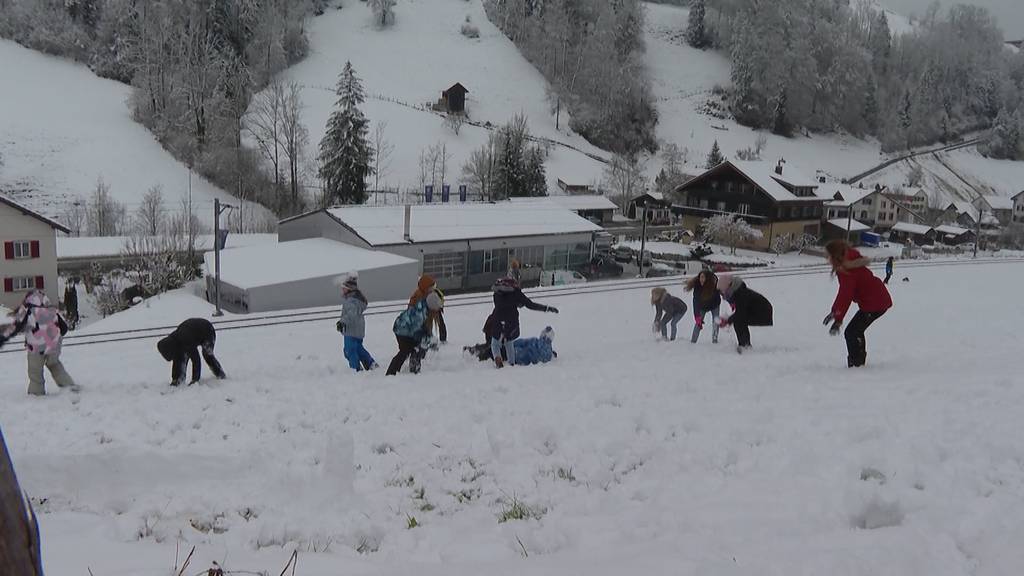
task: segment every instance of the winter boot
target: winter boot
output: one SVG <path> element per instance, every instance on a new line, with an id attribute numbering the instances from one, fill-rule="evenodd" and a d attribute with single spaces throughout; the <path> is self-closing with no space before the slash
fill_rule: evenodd
<path id="1" fill-rule="evenodd" d="M 697 343 L 701 332 L 701 327 L 695 324 L 692 331 L 691 339 L 691 343 Z"/>
<path id="2" fill-rule="evenodd" d="M 719 331 L 719 327 L 718 323 L 714 323 L 712 335 L 712 341 L 713 345 L 718 343 Z"/>

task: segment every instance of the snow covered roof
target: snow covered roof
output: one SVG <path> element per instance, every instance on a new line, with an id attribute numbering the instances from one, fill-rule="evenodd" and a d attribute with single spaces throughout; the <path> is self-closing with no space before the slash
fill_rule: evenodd
<path id="1" fill-rule="evenodd" d="M 1024 197 L 1024 191 L 1021 191 L 1011 197 L 1012 198 L 1010 199 L 1015 201 L 1020 198 Z"/>
<path id="2" fill-rule="evenodd" d="M 323 238 L 308 239 L 228 249 L 221 252 L 221 280 L 242 289 L 247 289 L 309 279 L 343 275 L 350 272 L 406 264 L 418 264 L 415 260 L 385 252 L 369 250 Z M 207 269 L 211 274 L 214 269 L 215 257 L 214 252 L 207 252 L 204 257 Z"/>
<path id="3" fill-rule="evenodd" d="M 895 231 L 918 235 L 923 235 L 927 234 L 933 229 L 929 227 L 930 226 L 914 224 L 903 222 L 899 222 L 893 226 L 892 230 Z"/>
<path id="4" fill-rule="evenodd" d="M 847 230 L 856 232 L 867 231 L 871 230 L 871 227 L 856 220 L 849 220 L 845 218 L 841 218 L 828 220 L 829 224 L 843 230 Z"/>
<path id="5" fill-rule="evenodd" d="M 982 197 L 987 204 L 994 210 L 1013 210 L 1013 202 L 1011 198 L 1001 196 L 987 195 Z"/>
<path id="6" fill-rule="evenodd" d="M 410 236 L 413 242 L 421 243 L 478 239 L 595 232 L 602 228 L 572 211 L 549 201 L 538 200 L 533 202 L 502 202 L 498 203 L 413 205 L 411 209 Z M 372 246 L 382 246 L 408 243 L 404 238 L 404 206 L 373 207 L 367 206 L 353 206 L 328 209 L 328 213 Z"/>
<path id="7" fill-rule="evenodd" d="M 787 165 L 783 169 L 783 176 L 775 173 L 776 163 L 761 161 L 737 161 L 729 160 L 724 164 L 730 164 L 778 202 L 818 200 L 823 198 L 818 195 L 803 197 L 796 196 L 783 186 L 782 181 L 794 187 L 816 187 L 820 185 L 812 178 L 808 177 L 797 170 Z"/>
<path id="8" fill-rule="evenodd" d="M 519 198 L 511 200 L 513 203 L 522 205 L 528 203 L 549 202 L 566 209 L 575 211 L 592 210 L 614 210 L 619 207 L 607 197 L 599 195 L 557 195 L 544 198 Z"/>
<path id="9" fill-rule="evenodd" d="M 25 215 L 43 222 L 55 229 L 67 233 L 71 233 L 68 228 L 56 221 L 31 210 L 24 206 L 5 196 L 0 193 L 0 203 L 7 205 Z"/>
<path id="10" fill-rule="evenodd" d="M 839 200 L 832 200 L 825 202 L 828 207 L 848 207 L 860 201 L 869 196 L 878 192 L 874 187 L 861 188 L 859 187 L 836 183 L 822 184 L 816 192 L 820 197 L 835 198 L 837 194 L 843 199 Z"/>
<path id="11" fill-rule="evenodd" d="M 109 237 L 57 237 L 57 253 L 58 259 L 69 259 L 118 256 L 123 253 L 126 243 L 131 238 L 126 236 L 113 236 Z M 228 234 L 226 248 L 235 248 L 277 242 L 277 234 Z M 213 235 L 202 235 L 197 237 L 196 249 L 200 251 L 212 250 L 213 245 Z"/>
<path id="12" fill-rule="evenodd" d="M 978 210 L 969 202 L 961 200 L 951 201 L 951 205 L 947 207 L 947 211 L 951 207 L 955 209 L 958 215 L 966 214 L 971 217 L 973 221 L 978 221 Z"/>
<path id="13" fill-rule="evenodd" d="M 960 236 L 966 233 L 971 232 L 967 229 L 950 225 L 941 225 L 934 228 L 934 230 L 940 233 L 945 235 Z"/>

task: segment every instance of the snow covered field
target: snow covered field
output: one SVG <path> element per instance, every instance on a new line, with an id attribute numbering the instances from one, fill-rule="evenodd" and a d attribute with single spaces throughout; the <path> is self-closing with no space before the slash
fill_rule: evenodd
<path id="1" fill-rule="evenodd" d="M 110 195 L 134 213 L 148 188 L 163 185 L 165 209 L 169 212 L 179 211 L 181 199 L 188 197 L 189 176 L 187 167 L 173 158 L 142 125 L 133 120 L 126 102 L 131 90 L 129 86 L 97 77 L 84 66 L 29 50 L 7 40 L 0 40 L 0 67 L 4 74 L 3 87 L 0 91 L 0 152 L 4 159 L 0 172 L 0 191 L 7 191 L 18 201 L 47 215 L 59 216 L 66 205 L 89 195 L 101 177 L 110 188 Z M 237 204 L 233 197 L 193 174 L 192 181 L 194 211 L 204 222 L 212 222 L 213 198 Z"/>
<path id="2" fill-rule="evenodd" d="M 195 545 L 191 574 L 219 561 L 226 569 L 280 571 L 294 547 L 301 551 L 297 575 L 372 574 L 716 574 L 945 575 L 1005 576 L 1024 566 L 1024 457 L 1019 409 L 1024 400 L 1017 357 L 1024 342 L 1017 314 L 1007 313 L 1024 277 L 1021 264 L 981 264 L 902 270 L 912 280 L 891 285 L 896 307 L 869 331 L 869 368 L 849 371 L 841 338 L 830 338 L 821 324 L 837 286 L 826 274 L 749 280 L 774 302 L 776 327 L 753 330 L 754 352 L 737 357 L 727 330 L 721 344 L 655 343 L 646 289 L 540 300 L 561 308 L 560 316 L 523 311 L 525 335 L 552 324 L 559 358 L 551 365 L 500 370 L 462 357 L 460 346 L 477 342 L 488 306 L 452 307 L 446 312 L 452 343 L 427 360 L 420 376 L 350 373 L 332 322 L 220 332 L 217 352 L 231 378 L 173 391 L 153 340 L 67 348 L 64 363 L 87 389 L 79 396 L 25 397 L 23 353 L 0 354 L 0 418 L 22 482 L 40 511 L 47 575 L 169 575 L 180 540 L 180 559 Z M 193 314 L 209 315 L 209 305 L 181 293 L 94 325 L 99 330 L 158 325 Z M 384 364 L 395 351 L 390 315 L 368 317 L 368 349 Z M 518 502 L 528 519 L 499 522 Z M 965 298 L 981 280 L 987 289 L 986 298 Z"/>
<path id="3" fill-rule="evenodd" d="M 361 108 L 373 125 L 386 121 L 385 137 L 395 147 L 387 174 L 380 179 L 381 186 L 419 189 L 420 183 L 419 154 L 435 144 L 445 143 L 450 156 L 446 181 L 456 187 L 461 181 L 461 168 L 472 152 L 486 142 L 489 130 L 466 124 L 457 135 L 444 125 L 444 116 L 411 107 L 437 102 L 443 91 L 459 81 L 469 90 L 466 104 L 468 117 L 475 122 L 489 122 L 497 128 L 519 112 L 527 115 L 532 135 L 569 143 L 585 151 L 604 157 L 608 155 L 568 129 L 569 116 L 563 109 L 560 132 L 555 128 L 555 117 L 545 99 L 546 80 L 486 17 L 481 0 L 399 0 L 395 8 L 396 24 L 382 30 L 375 26 L 370 8 L 364 3 L 350 2 L 341 10 L 331 10 L 309 22 L 310 56 L 284 73 L 284 81 L 297 81 L 305 87 L 303 120 L 310 130 L 310 141 L 315 145 L 321 140 L 329 114 L 336 108 L 335 83 L 346 61 L 351 61 L 369 99 Z M 546 165 L 551 190 L 555 189 L 557 178 L 584 185 L 600 178 L 603 164 L 583 154 L 555 146 Z M 460 28 L 467 16 L 480 31 L 480 38 L 472 39 L 460 35 Z"/>

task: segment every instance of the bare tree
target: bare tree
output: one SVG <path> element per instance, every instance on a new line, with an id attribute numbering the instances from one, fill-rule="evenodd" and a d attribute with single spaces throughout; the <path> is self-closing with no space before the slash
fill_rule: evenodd
<path id="1" fill-rule="evenodd" d="M 624 214 L 628 209 L 630 200 L 644 190 L 646 165 L 644 159 L 630 158 L 620 155 L 614 155 L 606 167 L 604 173 L 604 185 L 611 190 Z"/>
<path id="2" fill-rule="evenodd" d="M 380 121 L 375 124 L 373 137 L 374 147 L 374 154 L 373 163 L 375 170 L 375 175 L 374 190 L 380 190 L 380 181 L 384 178 L 386 183 L 386 176 L 389 172 L 391 164 L 391 159 L 394 149 L 394 145 L 387 140 L 385 132 L 388 125 L 386 121 Z"/>
<path id="3" fill-rule="evenodd" d="M 493 189 L 495 180 L 497 176 L 497 167 L 496 136 L 492 133 L 486 144 L 474 151 L 462 168 L 463 177 L 467 182 L 468 187 L 474 194 L 488 201 L 493 200 Z"/>
<path id="4" fill-rule="evenodd" d="M 459 135 L 460 131 L 466 120 L 464 115 L 459 113 L 449 113 L 446 118 L 445 122 L 445 126 L 453 132 L 456 136 Z"/>
<path id="5" fill-rule="evenodd" d="M 184 94 L 189 121 L 192 125 L 196 148 L 200 150 L 205 148 L 216 99 L 220 96 L 218 85 L 225 69 L 224 62 L 217 49 L 217 43 L 213 33 L 212 26 L 208 25 L 208 15 L 199 6 L 189 9 L 186 24 L 178 29 L 178 48 L 181 65 L 180 72 L 180 87 Z"/>
<path id="6" fill-rule="evenodd" d="M 302 89 L 298 83 L 292 82 L 288 86 L 283 98 L 281 109 L 282 114 L 281 133 L 283 140 L 284 153 L 288 164 L 291 211 L 298 210 L 301 203 L 300 192 L 300 163 L 309 139 L 309 132 L 303 124 L 301 115 L 303 107 L 301 95 Z"/>
<path id="7" fill-rule="evenodd" d="M 284 105 L 286 100 L 285 93 L 285 86 L 278 82 L 274 82 L 266 89 L 256 95 L 245 119 L 245 126 L 247 131 L 253 138 L 261 154 L 272 166 L 275 195 L 279 194 L 281 189 L 281 164 L 282 146 L 285 118 Z"/>
<path id="8" fill-rule="evenodd" d="M 71 236 L 81 236 L 87 229 L 87 209 L 85 204 L 80 201 L 75 201 L 63 211 L 61 218 L 62 222 L 71 230 Z"/>
<path id="9" fill-rule="evenodd" d="M 137 232 L 143 235 L 150 236 L 157 236 L 163 230 L 164 214 L 162 186 L 156 185 L 148 190 L 136 211 L 135 220 Z"/>
<path id="10" fill-rule="evenodd" d="M 370 5 L 373 11 L 376 24 L 382 28 L 390 24 L 393 24 L 395 20 L 394 7 L 396 4 L 396 0 L 370 0 Z"/>
<path id="11" fill-rule="evenodd" d="M 701 225 L 703 236 L 706 240 L 724 245 L 730 248 L 731 254 L 735 254 L 738 244 L 761 238 L 763 234 L 761 230 L 753 227 L 744 220 L 732 214 L 721 214 L 705 219 Z"/>
<path id="12" fill-rule="evenodd" d="M 120 232 L 120 227 L 124 220 L 126 210 L 124 205 L 119 203 L 109 195 L 109 187 L 101 178 L 97 179 L 97 184 L 89 200 L 86 211 L 86 221 L 89 236 L 117 236 Z"/>

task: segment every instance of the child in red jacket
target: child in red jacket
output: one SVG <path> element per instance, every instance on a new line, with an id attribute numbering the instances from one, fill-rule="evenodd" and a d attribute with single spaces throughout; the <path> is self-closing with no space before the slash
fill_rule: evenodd
<path id="1" fill-rule="evenodd" d="M 833 274 L 839 279 L 839 291 L 830 312 L 825 318 L 823 324 L 831 323 L 830 334 L 837 335 L 851 304 L 857 302 L 859 309 L 844 332 L 848 350 L 848 367 L 860 367 L 866 363 L 866 345 L 865 330 L 892 306 L 892 300 L 883 282 L 872 273 L 860 253 L 843 240 L 832 240 L 826 246 L 826 255 L 833 269 Z"/>

